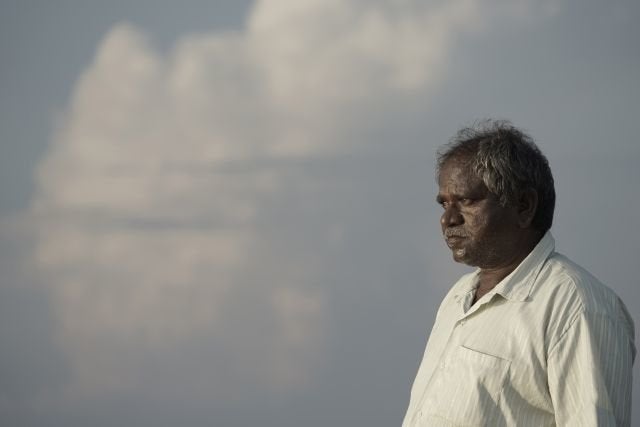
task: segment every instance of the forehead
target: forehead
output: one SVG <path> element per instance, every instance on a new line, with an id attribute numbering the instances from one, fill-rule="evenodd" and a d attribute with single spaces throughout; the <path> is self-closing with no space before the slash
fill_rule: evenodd
<path id="1" fill-rule="evenodd" d="M 466 195 L 470 193 L 487 193 L 488 191 L 482 180 L 478 178 L 471 168 L 470 162 L 454 158 L 449 160 L 440 167 L 438 178 L 439 194 Z"/>

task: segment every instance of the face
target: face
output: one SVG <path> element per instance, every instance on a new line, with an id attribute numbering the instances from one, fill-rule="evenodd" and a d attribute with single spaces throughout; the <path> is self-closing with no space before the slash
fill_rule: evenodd
<path id="1" fill-rule="evenodd" d="M 444 210 L 440 220 L 444 237 L 453 254 L 455 261 L 482 268 L 495 268 L 508 263 L 514 253 L 519 240 L 521 229 L 518 225 L 518 216 L 515 208 L 501 206 L 496 196 L 490 193 L 482 181 L 476 177 L 463 160 L 454 158 L 447 161 L 441 169 L 439 177 L 439 192 L 437 200 Z"/>

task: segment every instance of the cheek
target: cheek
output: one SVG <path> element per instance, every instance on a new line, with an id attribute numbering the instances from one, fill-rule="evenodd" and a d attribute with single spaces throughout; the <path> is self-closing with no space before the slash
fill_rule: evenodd
<path id="1" fill-rule="evenodd" d="M 474 235 L 483 234 L 483 232 L 487 227 L 487 220 L 486 216 L 479 214 L 475 214 L 471 215 L 467 215 L 465 219 L 465 228 L 467 232 Z"/>

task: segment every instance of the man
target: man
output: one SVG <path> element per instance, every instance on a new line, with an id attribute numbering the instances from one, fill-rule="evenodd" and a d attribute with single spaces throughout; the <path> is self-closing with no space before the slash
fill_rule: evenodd
<path id="1" fill-rule="evenodd" d="M 477 267 L 476 271 L 461 277 L 441 303 L 413 388 L 403 427 L 430 426 L 626 426 L 630 425 L 632 368 L 635 352 L 633 322 L 621 300 L 610 290 L 585 270 L 554 250 L 554 240 L 550 233 L 555 203 L 554 182 L 547 160 L 528 136 L 507 122 L 487 121 L 476 127 L 461 130 L 438 156 L 438 202 L 443 208 L 441 223 L 443 234 L 455 261 Z"/>

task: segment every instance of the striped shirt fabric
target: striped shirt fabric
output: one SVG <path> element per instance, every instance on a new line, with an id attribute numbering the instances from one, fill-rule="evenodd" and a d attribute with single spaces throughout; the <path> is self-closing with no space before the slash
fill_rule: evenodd
<path id="1" fill-rule="evenodd" d="M 548 231 L 535 248 L 520 265 L 489 292 L 472 305 L 477 279 L 477 271 L 462 277 L 452 288 L 441 304 L 420 366 L 411 391 L 410 402 L 402 427 L 436 426 L 577 426 L 630 426 L 632 367 L 635 356 L 634 324 L 622 301 L 614 293 L 585 270 L 554 250 L 554 239 Z"/>

